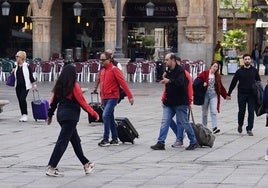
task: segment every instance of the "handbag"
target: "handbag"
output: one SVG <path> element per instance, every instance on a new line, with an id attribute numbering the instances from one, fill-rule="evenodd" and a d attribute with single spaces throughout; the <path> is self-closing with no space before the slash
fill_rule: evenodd
<path id="1" fill-rule="evenodd" d="M 15 76 L 13 71 L 8 77 L 6 83 L 6 85 L 13 87 L 15 86 Z"/>
<path id="2" fill-rule="evenodd" d="M 119 89 L 119 98 L 118 103 L 122 102 L 120 101 L 124 99 L 125 96 L 126 98 L 126 93 L 124 91 L 120 86 Z"/>

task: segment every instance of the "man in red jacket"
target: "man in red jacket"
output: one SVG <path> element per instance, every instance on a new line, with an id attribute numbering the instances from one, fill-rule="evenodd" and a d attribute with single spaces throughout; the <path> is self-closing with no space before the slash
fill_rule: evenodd
<path id="1" fill-rule="evenodd" d="M 105 52 L 100 54 L 100 59 L 102 62 L 103 69 L 101 69 L 100 74 L 100 95 L 102 100 L 102 104 L 104 105 L 103 117 L 104 127 L 104 133 L 102 141 L 97 144 L 100 146 L 119 145 L 118 140 L 118 135 L 114 118 L 114 109 L 118 102 L 119 96 L 119 86 L 123 89 L 127 96 L 131 105 L 133 105 L 134 101 L 133 96 L 121 72 L 118 67 L 114 66 L 111 62 L 111 55 L 112 54 Z M 111 131 L 112 139 L 109 143 L 109 133 Z"/>

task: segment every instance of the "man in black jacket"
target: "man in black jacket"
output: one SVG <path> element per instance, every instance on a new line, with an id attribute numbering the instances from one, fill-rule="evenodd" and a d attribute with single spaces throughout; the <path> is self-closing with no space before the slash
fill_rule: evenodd
<path id="1" fill-rule="evenodd" d="M 167 72 L 163 75 L 163 79 L 159 82 L 165 85 L 165 89 L 162 98 L 163 115 L 161 123 L 160 131 L 158 141 L 155 145 L 151 146 L 151 149 L 156 150 L 165 150 L 165 141 L 170 126 L 178 126 L 171 129 L 178 129 L 178 135 L 181 128 L 177 124 L 180 123 L 185 130 L 190 141 L 190 145 L 185 150 L 193 150 L 197 148 L 198 144 L 192 127 L 188 119 L 187 112 L 189 107 L 188 86 L 188 80 L 185 74 L 185 70 L 181 66 L 177 64 L 176 60 L 176 56 L 172 53 L 168 53 L 165 57 L 165 63 L 168 68 Z M 171 123 L 173 121 L 172 119 L 176 114 L 176 124 Z"/>
<path id="2" fill-rule="evenodd" d="M 237 70 L 231 82 L 228 93 L 228 96 L 231 96 L 231 94 L 237 83 L 238 81 L 238 109 L 239 107 L 238 116 L 238 132 L 242 134 L 242 127 L 244 123 L 245 112 L 246 110 L 246 104 L 248 107 L 248 124 L 246 128 L 247 133 L 249 136 L 253 136 L 252 129 L 253 129 L 254 119 L 255 101 L 255 97 L 253 87 L 256 81 L 260 81 L 260 76 L 256 68 L 252 67 L 251 62 L 251 56 L 248 54 L 244 54 L 243 57 L 244 64 L 241 68 Z"/>

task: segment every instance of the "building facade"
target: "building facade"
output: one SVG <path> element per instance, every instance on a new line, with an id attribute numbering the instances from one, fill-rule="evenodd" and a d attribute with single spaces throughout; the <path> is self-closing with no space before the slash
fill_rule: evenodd
<path id="1" fill-rule="evenodd" d="M 82 50 L 81 58 L 94 58 L 99 52 L 109 48 L 115 49 L 116 41 L 116 31 L 117 7 L 113 5 L 112 0 L 79 0 L 83 7 L 81 17 L 76 17 L 73 13 L 73 4 L 77 1 L 71 0 L 43 0 L 41 6 L 39 6 L 37 0 L 7 0 L 11 5 L 10 13 L 8 17 L 0 17 L 1 28 L 6 28 L 2 36 L 4 43 L 1 47 L 1 56 L 10 56 L 14 55 L 16 50 L 23 48 L 34 58 L 37 57 L 45 60 L 50 59 L 53 53 L 60 53 L 64 56 L 67 49 L 72 49 L 74 58 Z M 154 59 L 161 58 L 162 52 L 172 51 L 178 54 L 181 58 L 193 60 L 202 59 L 209 63 L 212 59 L 212 55 L 217 35 L 218 28 L 217 11 L 217 1 L 207 0 L 153 0 L 155 7 L 154 16 L 146 16 L 145 6 L 148 0 L 121 0 L 121 15 L 122 31 L 121 29 L 122 51 L 125 57 L 131 59 L 139 58 L 144 56 L 148 59 Z M 17 38 L 12 42 L 3 38 Z M 24 24 L 19 21 L 24 16 Z M 29 21 L 25 25 L 25 19 Z M 17 10 L 13 9 L 17 6 Z M 21 45 L 27 43 L 28 45 Z"/>

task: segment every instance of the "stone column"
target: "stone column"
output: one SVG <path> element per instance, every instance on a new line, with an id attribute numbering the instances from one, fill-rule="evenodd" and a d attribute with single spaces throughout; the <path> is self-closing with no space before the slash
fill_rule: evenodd
<path id="1" fill-rule="evenodd" d="M 40 58 L 43 60 L 48 60 L 50 57 L 50 25 L 52 17 L 50 16 L 32 16 L 33 28 L 33 58 Z"/>
<path id="2" fill-rule="evenodd" d="M 185 29 L 185 33 L 186 37 L 190 42 L 197 43 L 204 41 L 206 36 L 206 30 L 208 26 L 207 24 L 206 26 L 206 20 L 204 14 L 204 0 L 190 0 L 189 9 L 189 15 L 187 19 L 186 24 L 184 27 Z"/>
<path id="3" fill-rule="evenodd" d="M 115 48 L 116 33 L 115 35 L 116 28 L 116 17 L 114 16 L 104 16 L 105 26 L 105 49 L 110 49 L 114 50 Z"/>
<path id="4" fill-rule="evenodd" d="M 178 0 L 178 14 L 179 12 L 178 19 L 178 49 L 179 55 L 182 59 L 186 59 L 193 60 L 201 59 L 208 63 L 210 63 L 212 59 L 213 48 L 213 41 L 214 41 L 213 37 L 215 32 L 213 29 L 215 24 L 213 20 L 214 20 L 213 16 L 215 11 L 214 8 L 214 4 L 218 2 L 214 1 L 202 0 L 192 0 L 186 1 L 182 0 Z"/>

